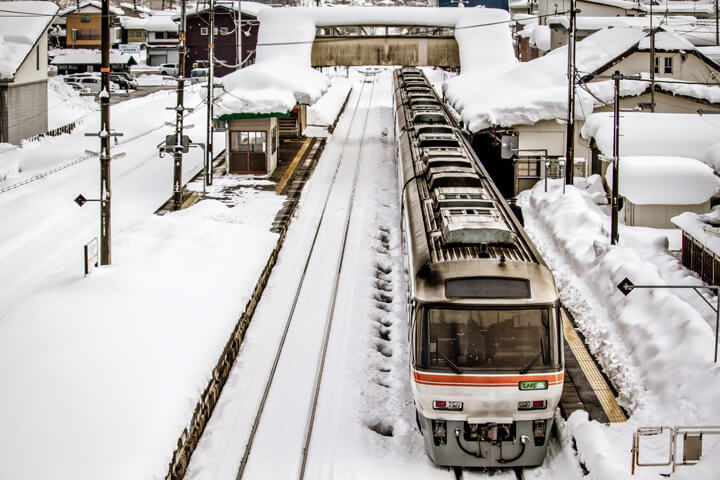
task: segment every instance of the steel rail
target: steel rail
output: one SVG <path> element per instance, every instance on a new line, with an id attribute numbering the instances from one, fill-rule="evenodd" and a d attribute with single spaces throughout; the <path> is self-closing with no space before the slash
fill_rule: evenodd
<path id="1" fill-rule="evenodd" d="M 316 372 L 313 397 L 305 431 L 305 439 L 303 447 L 301 468 L 299 474 L 299 480 L 304 479 L 318 401 L 331 329 L 334 316 L 339 287 L 339 282 L 342 272 L 353 209 L 356 189 L 358 181 L 365 136 L 370 115 L 368 108 L 360 138 L 352 188 L 348 203 L 348 212 L 345 221 L 342 244 L 340 250 L 333 284 L 331 302 L 327 311 L 322 351 Z M 370 94 L 370 105 L 372 105 L 372 97 L 374 92 L 376 72 L 371 74 L 373 78 Z"/>
<path id="2" fill-rule="evenodd" d="M 265 387 L 250 433 L 235 480 L 242 480 L 256 435 L 272 385 L 295 311 L 319 234 L 327 209 L 332 191 L 332 187 L 335 183 L 341 164 L 342 154 L 348 142 L 352 127 L 357 115 L 365 86 L 363 82 L 351 117 L 338 161 L 330 183 L 330 187 L 324 201 L 319 221 L 315 230 L 312 242 L 306 258 L 302 273 L 297 286 L 292 305 L 285 322 L 284 328 Z"/>

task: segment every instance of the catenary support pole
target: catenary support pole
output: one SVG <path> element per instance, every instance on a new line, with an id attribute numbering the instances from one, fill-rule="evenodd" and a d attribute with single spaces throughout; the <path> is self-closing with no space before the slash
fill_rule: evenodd
<path id="1" fill-rule="evenodd" d="M 213 116 L 214 94 L 214 28 L 214 11 L 215 5 L 214 0 L 209 0 L 209 33 L 208 56 L 208 72 L 207 95 L 207 127 L 206 150 L 206 185 L 212 185 L 213 175 Z"/>
<path id="2" fill-rule="evenodd" d="M 185 72 L 186 42 L 186 0 L 181 0 L 181 20 L 179 28 L 178 59 L 177 82 L 176 127 L 175 131 L 176 139 L 176 147 L 174 152 L 173 187 L 173 210 L 180 210 L 183 200 L 182 173 L 183 153 L 179 147 L 182 143 L 184 115 L 184 94 Z"/>
<path id="3" fill-rule="evenodd" d="M 99 95 L 101 111 L 100 146 L 100 155 L 99 155 L 101 171 L 100 194 L 101 221 L 100 230 L 101 235 L 100 248 L 100 265 L 111 265 L 111 191 L 110 162 L 111 158 L 110 147 L 110 63 L 109 59 L 110 41 L 110 23 L 109 0 L 103 0 L 101 7 L 101 91 Z"/>
<path id="4" fill-rule="evenodd" d="M 614 118 L 613 141 L 613 171 L 611 205 L 611 244 L 614 245 L 618 242 L 618 210 L 619 160 L 619 97 L 620 81 L 622 76 L 618 70 L 613 74 L 614 86 Z"/>
<path id="5" fill-rule="evenodd" d="M 650 78 L 650 111 L 655 113 L 655 64 L 656 60 L 655 49 L 655 29 L 653 26 L 653 2 L 650 0 L 650 10 L 649 14 L 650 20 L 650 68 L 649 72 Z"/>
<path id="6" fill-rule="evenodd" d="M 566 130 L 566 155 L 565 181 L 568 185 L 573 183 L 574 161 L 575 112 L 575 61 L 576 27 L 576 4 L 575 0 L 571 0 L 570 5 L 570 16 L 569 31 L 568 54 L 568 114 Z"/>

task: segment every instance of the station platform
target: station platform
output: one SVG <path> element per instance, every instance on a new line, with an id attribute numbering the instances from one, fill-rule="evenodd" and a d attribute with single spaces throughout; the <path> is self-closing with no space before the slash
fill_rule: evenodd
<path id="1" fill-rule="evenodd" d="M 575 410 L 584 410 L 588 412 L 590 419 L 603 423 L 611 423 L 624 422 L 628 419 L 626 414 L 616 401 L 617 394 L 588 351 L 581 335 L 575 328 L 571 315 L 562 307 L 562 317 L 564 336 L 565 374 L 564 388 L 560 403 L 561 410 L 563 417 L 568 418 Z"/>

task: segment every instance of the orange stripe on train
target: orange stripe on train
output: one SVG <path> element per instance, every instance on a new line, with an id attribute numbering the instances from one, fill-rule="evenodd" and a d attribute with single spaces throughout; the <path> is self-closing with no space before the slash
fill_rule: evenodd
<path id="1" fill-rule="evenodd" d="M 519 376 L 517 375 L 496 375 L 492 376 L 482 375 L 456 375 L 438 374 L 418 372 L 413 369 L 413 374 L 417 383 L 429 385 L 464 386 L 491 387 L 516 387 L 520 381 L 547 381 L 549 385 L 558 385 L 563 383 L 564 377 L 564 372 L 552 374 L 540 374 Z"/>

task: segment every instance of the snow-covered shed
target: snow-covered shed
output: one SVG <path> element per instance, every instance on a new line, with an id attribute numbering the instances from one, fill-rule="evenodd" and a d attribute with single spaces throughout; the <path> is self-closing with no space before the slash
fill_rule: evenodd
<path id="1" fill-rule="evenodd" d="M 689 157 L 706 163 L 716 171 L 720 172 L 720 118 L 714 115 L 632 112 L 623 112 L 619 125 L 619 152 L 622 157 L 644 155 Z M 613 154 L 614 120 L 612 113 L 605 112 L 594 114 L 588 117 L 581 131 L 582 137 L 591 145 L 593 162 L 597 164 L 597 171 L 604 173 Z"/>
<path id="2" fill-rule="evenodd" d="M 720 180 L 706 164 L 692 158 L 665 156 L 625 156 L 620 157 L 618 180 L 619 195 L 625 199 L 624 204 L 625 221 L 626 225 L 659 228 L 674 228 L 671 218 L 684 212 L 706 213 L 710 211 L 710 200 L 720 187 Z M 608 185 L 612 185 L 613 169 L 607 169 L 606 178 Z"/>
<path id="3" fill-rule="evenodd" d="M 59 8 L 53 2 L 39 1 L 17 1 L 15 2 L 0 2 L 0 8 L 5 12 L 0 18 L 0 142 L 18 143 L 23 139 L 45 132 L 47 127 L 48 92 L 47 83 L 48 48 L 47 30 Z"/>

